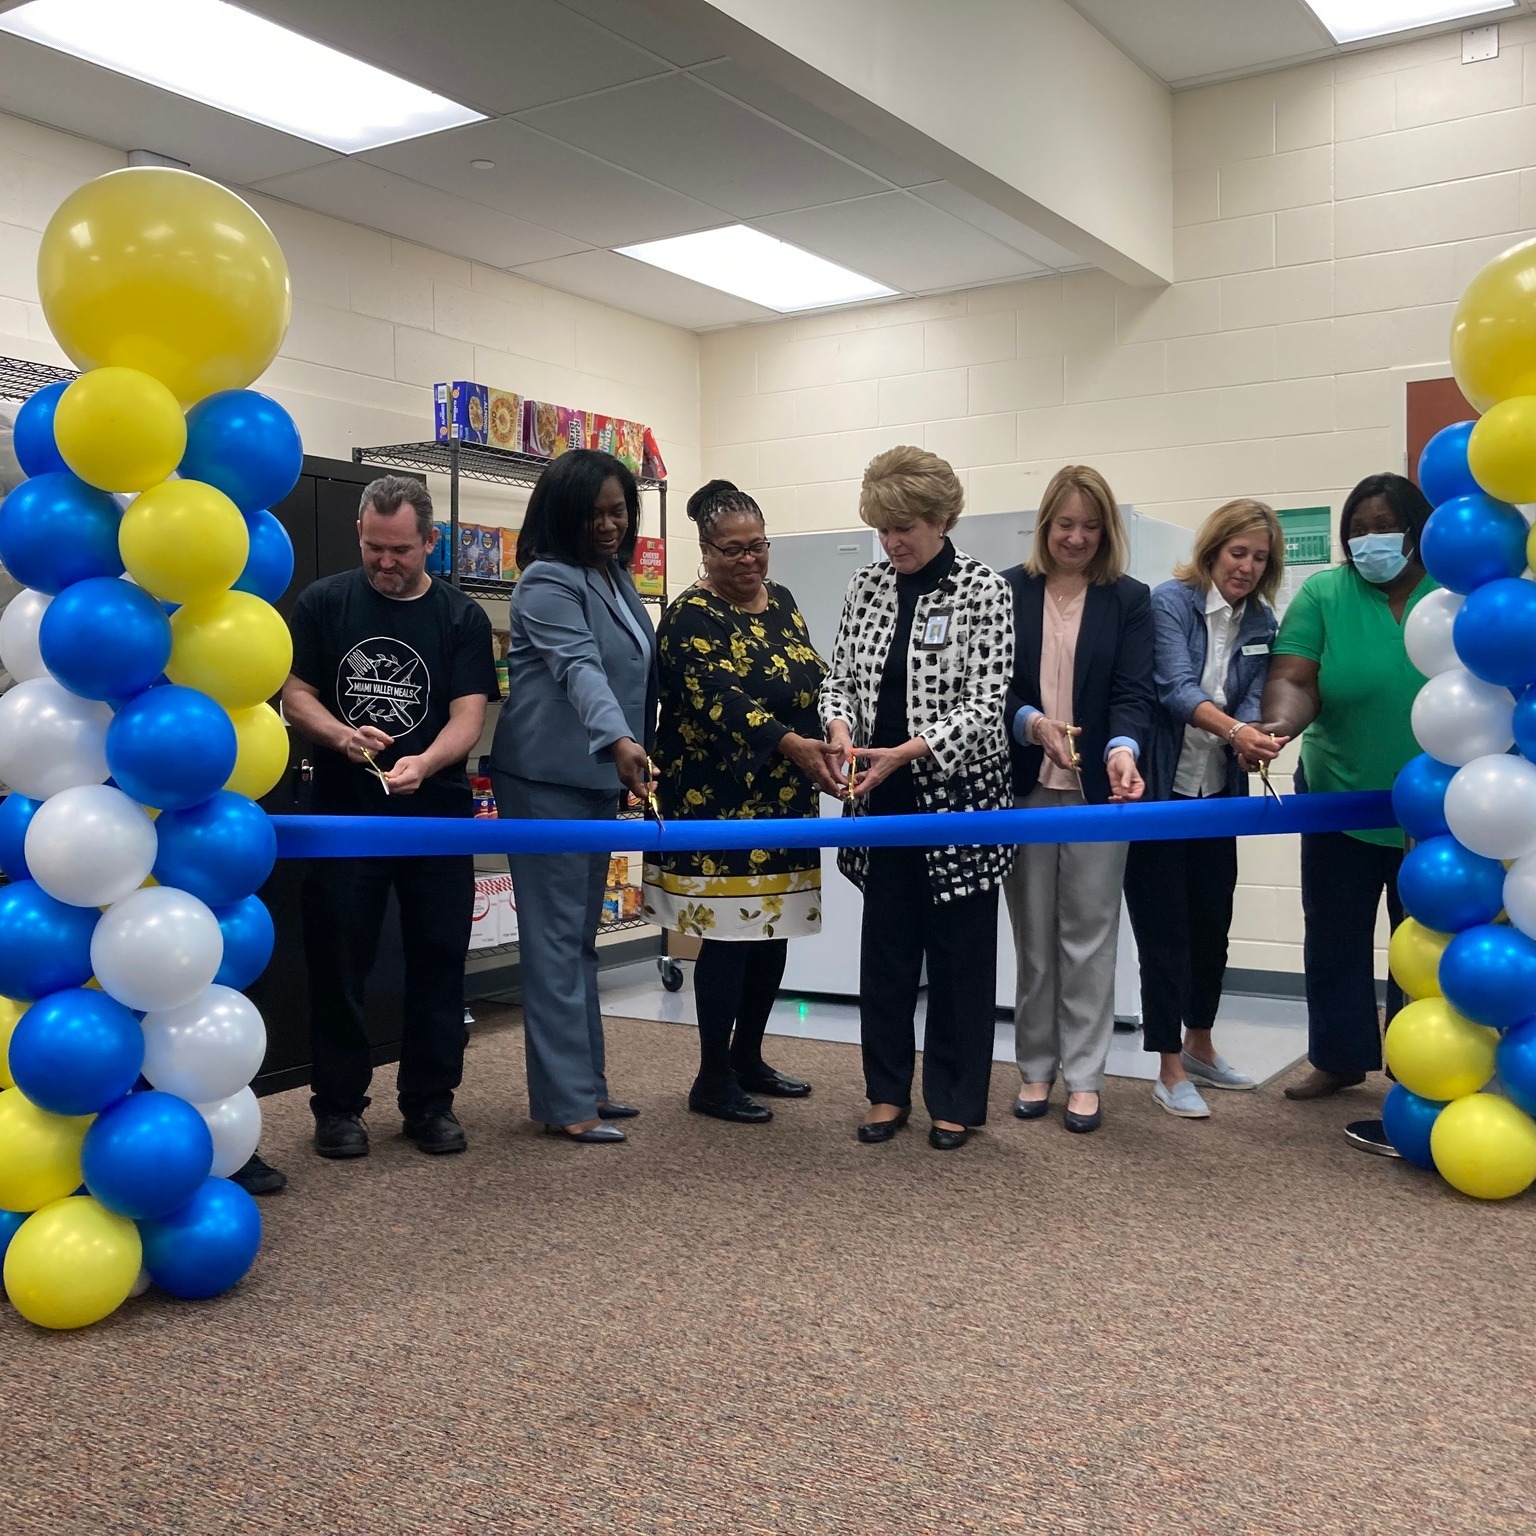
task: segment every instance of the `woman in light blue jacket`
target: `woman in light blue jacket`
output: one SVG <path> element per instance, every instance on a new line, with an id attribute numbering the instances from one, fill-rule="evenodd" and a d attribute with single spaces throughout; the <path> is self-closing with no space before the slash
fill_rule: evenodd
<path id="1" fill-rule="evenodd" d="M 1157 706 L 1143 766 L 1147 800 L 1182 800 L 1247 795 L 1247 777 L 1237 758 L 1271 762 L 1285 744 L 1257 724 L 1277 621 L 1271 605 L 1283 573 L 1284 539 L 1272 508 L 1243 498 L 1220 507 L 1200 527 L 1191 559 L 1152 592 Z M 1125 893 L 1139 952 L 1145 1049 L 1162 1057 L 1153 1097 L 1168 1113 L 1183 1118 L 1206 1118 L 1210 1112 L 1198 1088 L 1252 1089 L 1255 1081 L 1227 1064 L 1213 1046 L 1212 1029 L 1221 994 L 1237 875 L 1236 838 L 1132 842 L 1126 870 Z"/>

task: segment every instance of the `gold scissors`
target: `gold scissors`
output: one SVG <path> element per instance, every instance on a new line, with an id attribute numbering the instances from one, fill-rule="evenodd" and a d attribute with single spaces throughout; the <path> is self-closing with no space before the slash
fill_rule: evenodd
<path id="1" fill-rule="evenodd" d="M 1271 782 L 1268 761 L 1261 761 L 1258 769 L 1264 795 L 1272 799 L 1278 804 L 1282 803 L 1280 795 Z"/>
<path id="2" fill-rule="evenodd" d="M 390 793 L 388 779 L 386 773 L 379 767 L 370 750 L 365 747 L 360 749 L 364 763 L 368 770 L 377 777 L 387 797 Z"/>
<path id="3" fill-rule="evenodd" d="M 659 779 L 659 771 L 651 759 L 647 757 L 648 788 L 645 800 L 645 808 L 654 819 L 659 828 L 664 827 L 664 819 L 661 813 L 655 787 Z"/>

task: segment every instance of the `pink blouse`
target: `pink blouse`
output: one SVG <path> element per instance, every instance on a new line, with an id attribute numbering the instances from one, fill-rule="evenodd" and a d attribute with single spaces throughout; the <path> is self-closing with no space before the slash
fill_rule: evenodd
<path id="1" fill-rule="evenodd" d="M 1044 717 L 1074 724 L 1073 713 L 1075 654 L 1086 597 L 1086 588 L 1062 605 L 1047 590 L 1044 602 L 1040 680 L 1041 707 Z M 1041 787 L 1054 790 L 1077 791 L 1081 786 L 1076 775 L 1045 757 L 1039 779 Z"/>

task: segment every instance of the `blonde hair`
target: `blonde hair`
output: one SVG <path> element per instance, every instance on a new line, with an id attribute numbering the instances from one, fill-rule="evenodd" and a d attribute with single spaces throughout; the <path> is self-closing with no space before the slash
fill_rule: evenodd
<path id="1" fill-rule="evenodd" d="M 1221 550 L 1229 541 L 1243 534 L 1263 528 L 1269 537 L 1270 555 L 1264 572 L 1255 589 L 1255 595 L 1272 605 L 1283 576 L 1285 555 L 1284 535 L 1274 510 L 1266 503 L 1250 498 L 1239 498 L 1224 504 L 1208 516 L 1198 531 L 1191 558 L 1174 569 L 1173 578 L 1206 593 L 1211 589 L 1214 566 Z"/>
<path id="2" fill-rule="evenodd" d="M 1023 566 L 1032 577 L 1047 577 L 1053 572 L 1048 543 L 1050 524 L 1073 494 L 1081 495 L 1101 522 L 1100 545 L 1087 569 L 1089 580 L 1096 585 L 1112 585 L 1125 575 L 1130 561 L 1129 538 L 1114 495 L 1104 478 L 1098 471 L 1086 466 L 1068 465 L 1058 470 L 1049 483 L 1041 500 L 1030 554 Z"/>
<path id="3" fill-rule="evenodd" d="M 955 525 L 963 509 L 963 490 L 951 465 L 934 454 L 914 446 L 897 446 L 878 455 L 866 466 L 860 491 L 859 516 L 865 524 L 881 531 L 925 521 L 946 534 Z"/>

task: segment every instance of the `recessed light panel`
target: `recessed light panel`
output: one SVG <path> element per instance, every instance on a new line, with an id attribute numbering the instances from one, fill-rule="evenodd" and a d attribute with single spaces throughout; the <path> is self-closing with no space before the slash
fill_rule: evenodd
<path id="1" fill-rule="evenodd" d="M 1467 17 L 1515 8 L 1518 0 L 1305 0 L 1338 43 L 1347 43 Z"/>
<path id="2" fill-rule="evenodd" d="M 32 0 L 0 15 L 1 30 L 342 153 L 354 153 L 481 120 L 484 115 L 222 0 Z"/>

